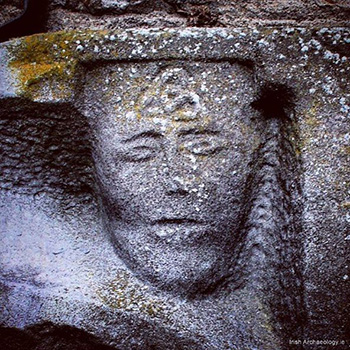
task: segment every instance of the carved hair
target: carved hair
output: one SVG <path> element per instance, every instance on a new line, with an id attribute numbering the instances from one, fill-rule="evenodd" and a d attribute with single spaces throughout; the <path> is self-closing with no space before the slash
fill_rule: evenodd
<path id="1" fill-rule="evenodd" d="M 251 181 L 252 195 L 251 205 L 245 226 L 246 238 L 243 243 L 239 267 L 246 274 L 245 279 L 249 275 L 250 285 L 270 304 L 272 313 L 282 329 L 281 336 L 290 339 L 297 334 L 302 334 L 304 318 L 302 267 L 303 248 L 301 233 L 301 211 L 300 162 L 298 158 L 298 132 L 294 117 L 294 110 L 292 102 L 293 95 L 283 85 L 270 85 L 262 89 L 261 96 L 254 104 L 266 121 L 266 133 L 265 140 L 261 145 L 254 160 L 257 174 Z"/>

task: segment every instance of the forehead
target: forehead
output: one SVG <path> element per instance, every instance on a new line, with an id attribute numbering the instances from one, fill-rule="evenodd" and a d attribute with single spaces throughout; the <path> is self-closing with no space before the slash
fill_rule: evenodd
<path id="1" fill-rule="evenodd" d="M 90 118 L 96 129 L 101 131 L 115 129 L 120 133 L 128 133 L 149 127 L 161 131 L 167 131 L 187 127 L 230 128 L 246 119 L 245 112 L 255 97 L 255 87 L 252 74 L 245 66 L 236 63 L 232 64 L 228 62 L 153 62 L 151 63 L 132 63 L 111 65 L 95 69 L 88 74 L 84 92 L 86 113 Z"/>

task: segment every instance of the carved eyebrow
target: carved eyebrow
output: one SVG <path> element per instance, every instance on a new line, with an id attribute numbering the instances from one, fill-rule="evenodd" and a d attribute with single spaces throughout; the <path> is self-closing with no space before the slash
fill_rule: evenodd
<path id="1" fill-rule="evenodd" d="M 189 129 L 183 128 L 185 129 L 181 129 L 178 131 L 178 135 L 216 135 L 220 134 L 220 131 L 218 130 L 212 129 L 194 128 L 187 128 Z"/>
<path id="2" fill-rule="evenodd" d="M 124 138 L 121 142 L 124 143 L 132 142 L 143 138 L 152 138 L 157 139 L 162 137 L 163 135 L 153 130 L 147 130 L 149 131 L 144 131 L 136 134 L 129 137 Z"/>

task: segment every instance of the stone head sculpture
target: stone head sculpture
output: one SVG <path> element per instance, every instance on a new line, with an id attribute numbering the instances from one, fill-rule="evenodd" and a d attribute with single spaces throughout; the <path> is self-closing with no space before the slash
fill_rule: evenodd
<path id="1" fill-rule="evenodd" d="M 250 182 L 255 151 L 261 141 L 261 126 L 251 105 L 255 90 L 251 73 L 242 65 L 224 62 L 220 63 L 177 63 L 132 64 L 101 68 L 99 78 L 103 84 L 96 85 L 96 71 L 93 79 L 87 79 L 86 114 L 91 118 L 95 137 L 94 157 L 96 169 L 97 189 L 101 204 L 104 224 L 109 233 L 118 255 L 139 277 L 165 289 L 184 294 L 189 294 L 208 290 L 231 273 L 236 263 L 243 236 L 243 226 L 249 204 Z"/>

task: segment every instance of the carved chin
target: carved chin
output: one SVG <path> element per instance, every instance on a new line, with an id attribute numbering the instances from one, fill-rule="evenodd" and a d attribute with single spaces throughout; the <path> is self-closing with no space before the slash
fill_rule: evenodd
<path id="1" fill-rule="evenodd" d="M 182 256 L 184 257 L 175 256 L 173 260 L 169 260 L 167 264 L 163 264 L 160 269 L 152 269 L 149 274 L 144 274 L 150 276 L 149 281 L 162 289 L 173 293 L 177 295 L 188 296 L 189 297 L 203 293 L 211 289 L 228 274 L 228 269 L 220 261 L 217 257 L 207 257 L 197 258 Z"/>
<path id="2" fill-rule="evenodd" d="M 138 278 L 159 288 L 177 295 L 189 296 L 204 292 L 210 289 L 227 275 L 231 262 L 229 257 L 221 248 L 204 244 L 176 244 L 170 245 L 164 241 L 150 247 L 146 244 L 127 244 L 121 245 L 120 242 L 116 246 L 117 253 L 129 268 L 135 273 Z"/>

